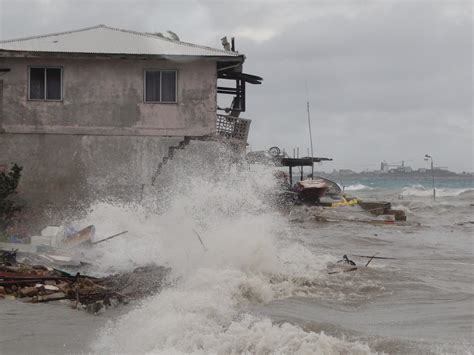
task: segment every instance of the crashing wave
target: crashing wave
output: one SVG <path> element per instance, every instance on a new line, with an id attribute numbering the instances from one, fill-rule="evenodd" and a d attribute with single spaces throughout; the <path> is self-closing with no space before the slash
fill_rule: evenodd
<path id="1" fill-rule="evenodd" d="M 243 166 L 228 164 L 218 170 L 203 153 L 196 155 L 184 165 L 175 160 L 169 166 L 186 170 L 174 175 L 187 178 L 171 180 L 167 190 L 171 200 L 157 211 L 149 206 L 160 197 L 151 192 L 146 205 L 125 206 L 97 203 L 81 224 L 97 224 L 97 233 L 107 235 L 120 230 L 129 230 L 128 235 L 97 246 L 95 257 L 103 272 L 155 263 L 172 267 L 172 285 L 160 293 L 146 299 L 130 311 L 105 327 L 91 349 L 95 353 L 194 353 L 198 354 L 219 353 L 322 353 L 326 354 L 353 353 L 367 354 L 371 352 L 367 345 L 340 339 L 320 333 L 306 331 L 295 325 L 273 323 L 270 319 L 253 315 L 250 308 L 278 298 L 306 293 L 317 296 L 331 297 L 331 289 L 325 280 L 327 262 L 337 260 L 329 255 L 316 255 L 291 237 L 290 225 L 266 202 L 266 193 L 278 188 L 271 169 L 260 165 Z M 336 289 L 337 297 L 346 290 Z M 380 287 L 376 283 L 370 287 L 376 290 Z M 365 280 L 355 280 L 362 285 Z M 350 294 L 358 287 L 351 287 Z M 201 243 L 195 234 L 200 234 Z"/>
<path id="2" fill-rule="evenodd" d="M 471 194 L 470 198 L 474 192 L 474 189 L 470 188 L 436 188 L 436 197 L 456 197 L 467 194 Z M 426 188 L 421 185 L 413 185 L 415 186 L 407 187 L 403 188 L 401 195 L 403 196 L 426 197 L 431 197 L 433 194 L 433 190 L 429 188 Z"/>
<path id="3" fill-rule="evenodd" d="M 373 189 L 369 186 L 362 184 L 356 184 L 354 185 L 350 185 L 344 188 L 345 191 L 352 191 L 367 190 L 371 190 Z"/>

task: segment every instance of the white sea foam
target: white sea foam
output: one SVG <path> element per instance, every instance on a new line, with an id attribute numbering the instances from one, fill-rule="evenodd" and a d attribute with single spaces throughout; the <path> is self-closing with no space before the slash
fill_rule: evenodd
<path id="1" fill-rule="evenodd" d="M 268 290 L 262 288 L 263 282 L 256 277 L 234 270 L 216 270 L 200 269 L 174 289 L 167 289 L 157 296 L 144 302 L 142 306 L 124 316 L 115 324 L 111 324 L 104 332 L 93 349 L 99 353 L 117 353 L 180 354 L 184 353 L 203 354 L 229 354 L 250 353 L 254 354 L 283 353 L 294 353 L 305 354 L 312 353 L 331 354 L 350 353 L 368 354 L 370 350 L 365 344 L 352 343 L 322 334 L 304 331 L 300 328 L 289 324 L 276 325 L 267 319 L 240 312 L 238 307 L 253 300 L 259 302 L 268 298 Z"/>
<path id="2" fill-rule="evenodd" d="M 353 185 L 350 185 L 344 188 L 345 191 L 352 191 L 365 190 L 369 190 L 373 189 L 369 186 L 362 184 L 357 184 Z"/>
<path id="3" fill-rule="evenodd" d="M 125 207 L 97 204 L 83 223 L 97 223 L 98 233 L 105 235 L 128 229 L 129 234 L 100 245 L 95 256 L 104 271 L 129 268 L 152 262 L 171 266 L 174 285 L 147 299 L 128 313 L 106 327 L 91 349 L 97 353 L 190 353 L 203 354 L 226 353 L 369 353 L 370 349 L 364 344 L 346 341 L 320 333 L 309 332 L 290 324 L 274 324 L 269 320 L 251 314 L 251 306 L 265 303 L 277 298 L 298 294 L 302 280 L 313 280 L 321 277 L 328 261 L 335 261 L 334 257 L 327 255 L 316 255 L 302 245 L 292 241 L 288 224 L 265 203 L 267 193 L 277 188 L 271 170 L 263 166 L 254 165 L 250 167 L 232 167 L 213 175 L 219 177 L 212 180 L 201 170 L 193 168 L 185 184 L 176 183 L 173 200 L 164 213 L 158 214 L 139 206 Z M 210 170 L 210 165 L 200 160 L 201 169 Z M 200 235 L 204 246 L 199 241 L 196 232 Z"/>
<path id="4" fill-rule="evenodd" d="M 404 196 L 427 197 L 431 197 L 433 194 L 433 190 L 430 188 L 426 188 L 421 185 L 414 185 L 412 186 L 403 188 L 401 195 Z M 474 191 L 474 189 L 468 188 L 436 188 L 436 197 L 456 197 L 469 192 Z"/>

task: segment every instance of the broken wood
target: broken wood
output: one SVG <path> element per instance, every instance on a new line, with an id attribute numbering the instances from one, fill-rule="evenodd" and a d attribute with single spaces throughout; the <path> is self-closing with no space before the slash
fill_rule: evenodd
<path id="1" fill-rule="evenodd" d="M 39 295 L 34 297 L 30 300 L 28 300 L 28 302 L 35 303 L 40 303 L 68 299 L 68 298 L 65 293 L 61 292 L 57 292 L 52 294 L 46 295 Z"/>
<path id="2" fill-rule="evenodd" d="M 351 254 L 351 256 L 359 257 L 364 258 L 382 259 L 394 260 L 398 260 L 398 258 L 388 257 L 379 256 L 375 256 L 359 255 Z"/>
<path id="3" fill-rule="evenodd" d="M 193 231 L 196 235 L 200 242 L 205 252 L 207 252 L 208 249 L 207 249 L 202 240 L 200 236 L 197 231 L 193 229 Z"/>
<path id="4" fill-rule="evenodd" d="M 126 233 L 128 233 L 128 231 L 124 231 L 119 233 L 118 233 L 114 235 L 108 237 L 101 240 L 90 243 L 93 245 L 97 245 L 98 244 L 114 238 L 117 237 Z"/>
<path id="5" fill-rule="evenodd" d="M 380 225 L 395 224 L 395 221 L 381 220 L 375 220 L 377 219 L 370 220 L 360 219 L 340 218 L 326 218 L 326 220 L 324 221 L 331 222 L 345 222 L 364 223 L 376 225 Z"/>
<path id="6" fill-rule="evenodd" d="M 70 279 L 72 278 L 70 277 L 60 276 L 46 275 L 42 275 L 27 273 L 18 273 L 4 272 L 0 272 L 0 279 L 7 280 L 43 280 L 41 281 L 48 280 L 65 280 Z"/>
<path id="7" fill-rule="evenodd" d="M 391 204 L 392 203 L 383 201 L 384 202 L 371 202 L 359 201 L 359 206 L 364 210 L 376 216 L 382 215 L 387 213 L 386 212 L 390 209 L 391 209 Z"/>
<path id="8" fill-rule="evenodd" d="M 374 258 L 376 255 L 377 254 L 379 253 L 377 253 L 373 255 L 368 261 L 365 266 L 367 267 Z"/>
<path id="9" fill-rule="evenodd" d="M 345 272 L 349 272 L 357 270 L 357 267 L 355 267 L 353 268 L 348 269 L 341 271 L 336 271 L 328 272 L 328 274 L 335 274 Z"/>
<path id="10" fill-rule="evenodd" d="M 89 243 L 90 243 L 95 233 L 95 226 L 91 225 L 70 236 L 66 238 L 63 242 L 64 246 L 69 247 L 74 247 L 82 244 Z"/>
<path id="11" fill-rule="evenodd" d="M 44 279 L 36 279 L 20 280 L 16 279 L 18 280 L 12 280 L 0 281 L 0 286 L 21 285 L 36 284 L 44 281 Z"/>

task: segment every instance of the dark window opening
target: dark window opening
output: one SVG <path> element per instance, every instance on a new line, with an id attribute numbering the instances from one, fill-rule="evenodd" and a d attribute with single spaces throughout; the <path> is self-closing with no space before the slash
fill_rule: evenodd
<path id="1" fill-rule="evenodd" d="M 61 91 L 62 93 L 62 72 L 61 68 L 29 68 L 29 100 L 61 100 L 62 98 Z"/>
<path id="2" fill-rule="evenodd" d="M 162 96 L 161 101 L 166 102 L 175 102 L 176 100 L 176 72 L 174 71 L 163 71 L 162 74 L 161 82 L 162 86 Z"/>
<path id="3" fill-rule="evenodd" d="M 163 102 L 176 103 L 176 86 L 177 76 L 176 71 L 164 71 L 147 70 L 145 73 L 145 102 Z"/>
<path id="4" fill-rule="evenodd" d="M 30 99 L 34 99 L 43 100 L 45 97 L 45 91 L 44 93 L 45 85 L 45 77 L 44 68 L 30 68 Z"/>
<path id="5" fill-rule="evenodd" d="M 146 74 L 146 101 L 153 102 L 159 102 L 161 97 L 160 90 L 160 72 L 158 71 L 147 71 Z"/>
<path id="6" fill-rule="evenodd" d="M 60 100 L 61 98 L 61 69 L 57 68 L 50 68 L 46 69 L 46 79 L 47 85 L 46 83 L 47 92 L 46 99 L 49 100 Z"/>

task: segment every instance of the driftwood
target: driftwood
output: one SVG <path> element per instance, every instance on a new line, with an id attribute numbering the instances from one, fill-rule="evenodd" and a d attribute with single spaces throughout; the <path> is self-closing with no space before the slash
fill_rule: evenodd
<path id="1" fill-rule="evenodd" d="M 19 273 L 5 272 L 0 272 L 0 279 L 7 280 L 42 280 L 40 281 L 49 280 L 65 280 L 70 279 L 76 277 L 70 277 L 60 276 L 50 275 L 44 276 L 46 275 L 30 274 Z"/>
<path id="2" fill-rule="evenodd" d="M 118 233 L 116 234 L 103 239 L 95 242 L 90 243 L 93 245 L 95 245 L 101 243 L 114 238 L 124 234 L 127 233 L 128 233 L 128 231 L 124 231 L 120 233 Z"/>
<path id="3" fill-rule="evenodd" d="M 377 253 L 373 255 L 368 261 L 365 266 L 367 267 L 378 253 Z"/>
<path id="4" fill-rule="evenodd" d="M 346 256 L 348 255 L 343 255 L 343 257 L 341 260 L 337 261 L 337 264 L 342 264 L 347 266 L 348 268 L 342 270 L 332 271 L 328 271 L 328 274 L 335 274 L 345 272 L 349 272 L 357 270 L 356 263 L 351 260 Z"/>
<path id="5" fill-rule="evenodd" d="M 328 217 L 330 218 L 323 217 L 325 222 L 345 222 L 364 223 L 376 225 L 380 225 L 395 224 L 395 221 L 390 220 L 386 220 L 366 219 L 358 219 L 342 218 L 338 218 Z"/>
<path id="6" fill-rule="evenodd" d="M 373 255 L 371 256 L 363 255 L 359 255 L 351 254 L 351 256 L 359 257 L 363 258 L 376 259 L 381 259 L 394 260 L 398 260 L 398 258 L 389 257 L 377 256 Z"/>
<path id="7" fill-rule="evenodd" d="M 38 303 L 48 302 L 53 301 L 63 300 L 69 298 L 62 292 L 56 292 L 56 293 L 44 295 L 39 295 L 41 296 L 34 297 L 30 300 L 25 300 L 25 302 Z"/>
<path id="8" fill-rule="evenodd" d="M 349 272 L 357 270 L 357 267 L 353 267 L 353 268 L 346 269 L 341 271 L 333 271 L 327 273 L 329 274 L 335 274 L 345 272 Z"/>
<path id="9" fill-rule="evenodd" d="M 196 235 L 202 246 L 205 252 L 207 252 L 208 249 L 207 249 L 202 240 L 202 239 L 196 230 L 193 229 L 193 231 Z"/>

